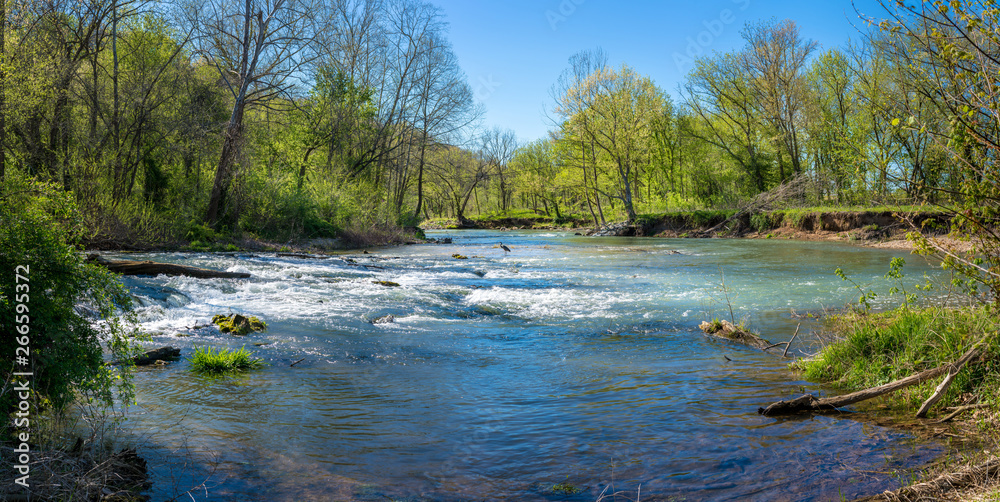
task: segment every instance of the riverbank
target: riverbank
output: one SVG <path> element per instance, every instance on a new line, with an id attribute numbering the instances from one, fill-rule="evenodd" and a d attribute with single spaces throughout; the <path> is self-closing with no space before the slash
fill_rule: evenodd
<path id="1" fill-rule="evenodd" d="M 857 410 L 878 425 L 900 428 L 920 437 L 947 439 L 953 451 L 920 471 L 918 479 L 894 492 L 863 498 L 858 501 L 926 499 L 964 501 L 975 500 L 996 500 L 1000 492 L 1000 458 L 996 452 L 1000 442 L 1000 414 L 996 405 L 1000 397 L 1000 339 L 995 335 L 999 324 L 986 307 L 943 308 L 937 307 L 915 308 L 904 306 L 895 310 L 876 314 L 859 311 L 849 311 L 833 317 L 827 322 L 836 339 L 814 357 L 798 361 L 793 366 L 811 381 L 821 382 L 847 392 L 870 388 L 934 367 L 954 362 L 970 347 L 978 343 L 978 354 L 956 373 L 951 387 L 941 387 L 937 378 L 858 405 Z M 915 417 L 929 396 L 937 393 L 943 388 L 941 400 L 923 417 Z"/>
<path id="2" fill-rule="evenodd" d="M 912 245 L 906 240 L 906 234 L 919 227 L 925 235 L 941 238 L 949 231 L 950 217 L 944 213 L 913 207 L 860 209 L 840 208 L 810 208 L 768 211 L 752 214 L 740 214 L 734 210 L 703 210 L 640 215 L 634 224 L 619 222 L 594 228 L 589 221 L 581 218 L 558 220 L 542 216 L 532 217 L 527 216 L 453 220 L 443 219 L 428 220 L 420 226 L 426 229 L 471 229 L 510 230 L 521 229 L 572 230 L 594 236 L 626 236 L 676 238 L 735 238 L 815 240 L 850 242 L 876 247 L 899 249 L 912 249 Z"/>

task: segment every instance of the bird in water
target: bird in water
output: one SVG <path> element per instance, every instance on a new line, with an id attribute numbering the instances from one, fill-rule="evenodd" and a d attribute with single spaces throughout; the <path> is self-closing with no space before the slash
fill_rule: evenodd
<path id="1" fill-rule="evenodd" d="M 505 254 L 510 252 L 512 250 L 506 246 L 502 244 L 502 242 L 498 243 L 500 247 L 505 253 Z"/>

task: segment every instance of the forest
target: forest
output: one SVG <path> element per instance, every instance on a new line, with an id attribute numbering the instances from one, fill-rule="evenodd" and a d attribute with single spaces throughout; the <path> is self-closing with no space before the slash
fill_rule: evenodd
<path id="1" fill-rule="evenodd" d="M 423 220 L 525 212 L 558 219 L 573 215 L 597 225 L 665 211 L 734 207 L 792 179 L 809 178 L 811 188 L 798 205 L 963 204 L 976 187 L 990 173 L 997 132 L 995 92 L 996 11 L 971 5 L 885 9 L 885 20 L 857 19 L 867 38 L 847 46 L 822 49 L 790 20 L 760 20 L 743 27 L 741 49 L 700 57 L 678 90 L 664 90 L 629 65 L 613 66 L 600 48 L 575 53 L 551 91 L 553 127 L 548 137 L 524 143 L 510 130 L 482 123 L 483 112 L 449 44 L 442 10 L 420 0 L 248 0 L 241 2 L 166 3 L 137 0 L 7 0 L 0 13 L 2 60 L 0 83 L 0 175 L 54 183 L 73 194 L 84 219 L 84 240 L 94 245 L 165 244 L 219 234 L 282 240 L 414 226 Z"/>

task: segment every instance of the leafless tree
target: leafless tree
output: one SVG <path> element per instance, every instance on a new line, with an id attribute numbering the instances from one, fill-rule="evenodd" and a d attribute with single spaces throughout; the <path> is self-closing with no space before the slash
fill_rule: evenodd
<path id="1" fill-rule="evenodd" d="M 509 171 L 510 163 L 518 147 L 517 139 L 514 131 L 497 127 L 493 127 L 482 134 L 481 141 L 481 148 L 482 154 L 490 170 L 492 177 L 496 180 L 500 202 L 500 210 L 505 212 L 510 208 L 514 189 L 512 183 L 514 175 Z"/>
<path id="2" fill-rule="evenodd" d="M 583 51 L 573 55 L 569 60 L 570 67 L 562 72 L 557 82 L 549 92 L 556 105 L 556 116 L 557 126 L 571 125 L 569 121 L 571 117 L 577 116 L 583 130 L 590 130 L 587 123 L 588 117 L 579 113 L 585 105 L 580 99 L 581 95 L 569 92 L 575 88 L 582 88 L 587 78 L 596 71 L 608 66 L 608 56 L 602 49 L 598 48 L 593 50 Z M 569 161 L 577 163 L 582 171 L 583 191 L 588 207 L 596 225 L 602 225 L 606 223 L 600 198 L 598 177 L 599 173 L 596 163 L 596 150 L 594 138 L 585 134 L 574 134 L 575 144 L 568 156 Z"/>
<path id="3" fill-rule="evenodd" d="M 420 132 L 417 179 L 417 199 L 414 214 L 419 215 L 422 208 L 424 172 L 427 148 L 434 142 L 447 142 L 456 140 L 457 134 L 477 121 L 483 115 L 483 108 L 474 104 L 472 91 L 448 43 L 438 34 L 434 34 L 426 39 L 427 47 L 417 75 L 417 84 L 418 102 L 415 119 L 415 125 Z"/>
<path id="4" fill-rule="evenodd" d="M 221 0 L 207 0 L 192 12 L 195 29 L 193 53 L 216 68 L 233 101 L 231 113 L 223 133 L 222 150 L 216 172 L 205 222 L 215 226 L 222 217 L 231 220 L 238 218 L 240 201 L 230 200 L 234 181 L 238 178 L 244 147 L 244 119 L 246 111 L 255 107 L 278 106 L 291 101 L 292 92 L 309 64 L 314 60 L 312 42 L 323 19 L 322 10 L 310 0 L 248 0 L 238 3 Z"/>
<path id="5" fill-rule="evenodd" d="M 743 35 L 747 42 L 747 47 L 741 54 L 742 61 L 747 71 L 755 97 L 764 112 L 765 119 L 777 133 L 775 141 L 791 162 L 792 174 L 799 174 L 802 170 L 802 140 L 805 119 L 803 108 L 807 100 L 807 88 L 804 74 L 808 57 L 819 47 L 816 41 L 801 39 L 797 25 L 791 19 L 778 22 L 763 22 L 747 25 Z M 779 154 L 779 181 L 784 181 L 786 177 L 783 160 Z"/>

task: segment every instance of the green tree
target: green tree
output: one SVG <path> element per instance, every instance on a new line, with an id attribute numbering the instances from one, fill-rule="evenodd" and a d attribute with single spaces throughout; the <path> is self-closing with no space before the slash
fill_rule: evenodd
<path id="1" fill-rule="evenodd" d="M 642 76 L 624 64 L 620 69 L 605 67 L 598 69 L 579 85 L 569 89 L 564 103 L 580 103 L 579 109 L 564 126 L 569 129 L 570 135 L 577 134 L 590 138 L 598 154 L 598 163 L 609 173 L 614 181 L 614 191 L 605 194 L 620 201 L 623 205 L 629 223 L 636 220 L 635 202 L 636 188 L 641 172 L 649 166 L 650 151 L 653 146 L 652 125 L 662 115 L 666 101 L 662 92 L 649 77 Z"/>
<path id="2" fill-rule="evenodd" d="M 0 193 L 0 266 L 4 279 L 0 284 L 0 329 L 4 334 L 0 339 L 0 370 L 9 382 L 12 372 L 33 372 L 32 388 L 38 393 L 33 397 L 47 400 L 57 409 L 63 408 L 79 395 L 96 399 L 105 405 L 112 406 L 116 397 L 126 403 L 132 400 L 131 365 L 105 366 L 103 354 L 106 350 L 115 360 L 127 360 L 134 352 L 135 331 L 130 298 L 117 277 L 99 266 L 86 264 L 72 243 L 79 235 L 81 219 L 70 194 L 53 185 L 29 180 L 16 172 L 8 172 Z M 17 346 L 27 346 L 30 366 L 19 364 L 13 358 Z M 84 317 L 77 308 L 81 301 L 85 311 L 90 310 L 96 318 Z M 0 400 L 7 404 L 14 398 L 6 394 Z"/>
<path id="3" fill-rule="evenodd" d="M 893 124 L 912 130 L 932 132 L 932 139 L 956 161 L 956 169 L 949 184 L 931 189 L 950 196 L 940 203 L 953 217 L 953 235 L 972 244 L 967 251 L 933 239 L 917 236 L 925 252 L 937 253 L 943 257 L 943 265 L 959 272 L 969 290 L 985 292 L 985 298 L 1000 307 L 1000 236 L 997 232 L 997 223 L 1000 219 L 1000 167 L 996 164 L 1000 149 L 1000 95 L 995 90 L 1000 83 L 1000 61 L 995 57 L 1000 51 L 1000 11 L 991 2 L 957 1 L 926 1 L 916 5 L 887 9 L 890 18 L 879 24 L 885 40 L 880 45 L 882 56 L 910 72 L 907 81 L 915 84 L 908 90 L 924 98 L 935 108 L 934 113 L 911 107 L 914 115 L 893 118 Z"/>

